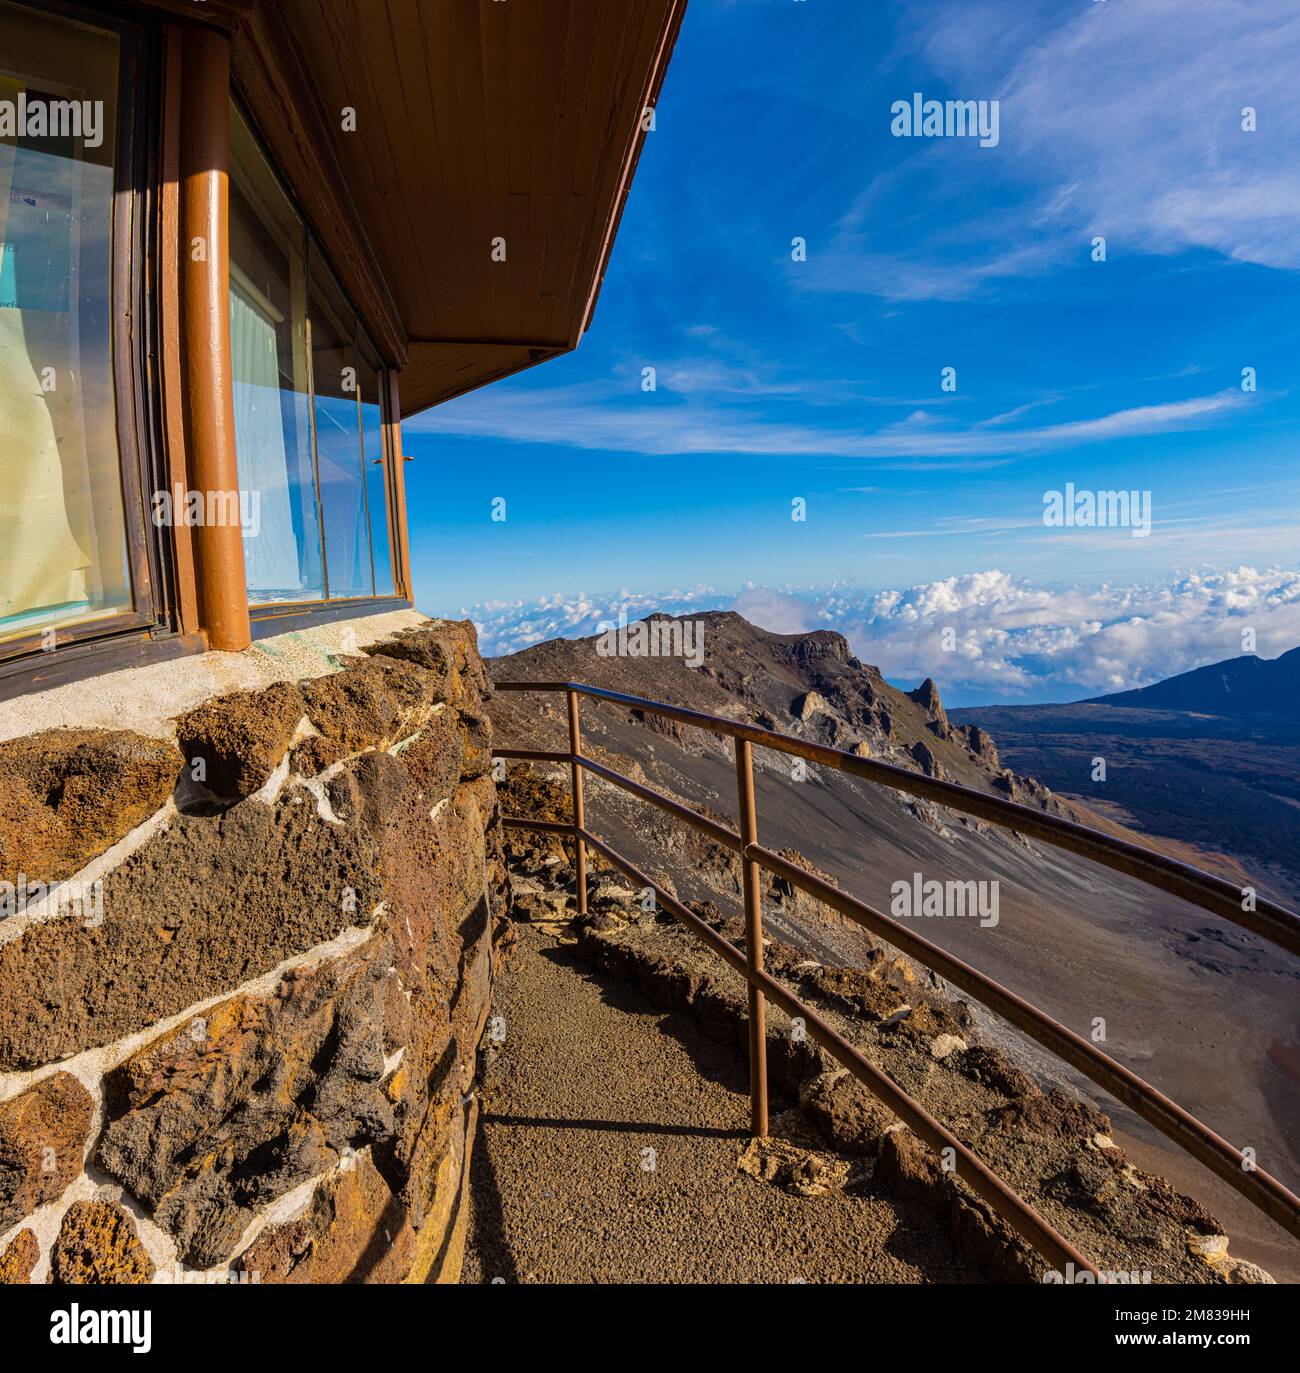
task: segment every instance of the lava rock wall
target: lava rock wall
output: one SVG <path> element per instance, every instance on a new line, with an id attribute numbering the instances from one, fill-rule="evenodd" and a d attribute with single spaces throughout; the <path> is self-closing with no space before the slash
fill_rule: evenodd
<path id="1" fill-rule="evenodd" d="M 462 1188 L 473 1137 L 475 1058 L 491 1000 L 494 932 L 505 890 L 483 668 L 471 625 L 437 621 L 408 629 L 349 658 L 326 676 L 215 696 L 175 720 L 174 741 L 107 729 L 53 729 L 0 743 L 0 1282 L 375 1282 L 456 1280 L 463 1236 Z"/>

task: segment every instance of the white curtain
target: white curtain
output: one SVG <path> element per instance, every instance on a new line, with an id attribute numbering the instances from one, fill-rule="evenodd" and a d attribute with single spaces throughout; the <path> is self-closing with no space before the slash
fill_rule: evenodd
<path id="1" fill-rule="evenodd" d="M 241 487 L 247 501 L 256 493 L 260 525 L 252 536 L 245 534 L 244 547 L 247 583 L 251 600 L 258 600 L 258 593 L 283 593 L 304 587 L 299 546 L 292 523 L 292 501 L 282 416 L 275 322 L 232 282 L 230 301 L 236 448 Z"/>

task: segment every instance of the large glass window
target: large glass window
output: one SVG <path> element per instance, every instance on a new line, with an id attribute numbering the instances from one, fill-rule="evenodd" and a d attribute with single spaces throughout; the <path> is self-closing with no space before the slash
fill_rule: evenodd
<path id="1" fill-rule="evenodd" d="M 373 594 L 358 403 L 355 340 L 356 320 L 318 256 L 312 258 L 311 302 L 310 306 L 317 462 L 328 562 L 330 597 L 353 597 Z"/>
<path id="2" fill-rule="evenodd" d="M 260 514 L 244 542 L 250 603 L 256 604 L 394 594 L 394 582 L 389 544 L 389 478 L 383 438 L 383 373 L 376 351 L 237 108 L 232 110 L 230 287 L 236 445 L 241 487 Z"/>
<path id="3" fill-rule="evenodd" d="M 385 379 L 377 361 L 363 343 L 358 364 L 358 390 L 360 398 L 362 441 L 367 503 L 371 528 L 375 595 L 391 595 L 396 593 L 390 539 L 393 518 L 389 467 L 385 459 L 383 420 L 384 412 L 382 389 Z"/>
<path id="4" fill-rule="evenodd" d="M 0 641 L 112 616 L 132 608 L 113 372 L 113 224 L 120 46 L 118 35 L 0 2 Z"/>
<path id="5" fill-rule="evenodd" d="M 321 599 L 325 588 L 312 442 L 307 320 L 308 294 L 305 226 L 271 171 L 243 118 L 234 110 L 231 128 L 230 224 L 230 315 L 236 446 L 241 488 L 256 518 L 247 521 L 244 548 L 248 598 L 255 603 Z"/>

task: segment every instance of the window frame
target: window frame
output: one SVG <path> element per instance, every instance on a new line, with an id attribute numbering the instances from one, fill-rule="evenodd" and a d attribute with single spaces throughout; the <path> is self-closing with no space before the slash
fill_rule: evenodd
<path id="1" fill-rule="evenodd" d="M 308 283 L 307 314 L 304 321 L 308 380 L 308 409 L 315 502 L 321 547 L 323 589 L 321 596 L 298 601 L 254 601 L 246 586 L 247 601 L 254 638 L 258 637 L 258 626 L 272 620 L 303 617 L 336 618 L 340 607 L 362 612 L 378 607 L 399 608 L 410 603 L 399 586 L 396 508 L 393 494 L 396 482 L 392 437 L 391 384 L 394 374 L 335 269 L 307 213 L 263 135 L 247 101 L 232 78 L 229 100 L 246 124 L 261 155 L 304 228 L 305 265 Z M 350 341 L 355 358 L 364 351 L 374 363 L 379 384 L 386 527 L 394 591 L 382 593 L 375 592 L 374 555 L 374 520 L 366 477 L 361 388 L 356 395 L 358 450 L 361 495 L 369 540 L 370 592 L 346 597 L 330 594 L 329 553 L 321 488 L 316 426 L 316 394 L 312 332 L 311 287 L 313 265 L 316 261 L 353 315 L 353 333 Z"/>
<path id="2" fill-rule="evenodd" d="M 162 24 L 93 11 L 57 0 L 9 0 L 13 8 L 115 34 L 119 42 L 110 275 L 111 326 L 110 343 L 125 561 L 130 581 L 130 609 L 68 625 L 53 624 L 0 642 L 0 677 L 53 652 L 45 647 L 47 634 L 55 633 L 54 652 L 98 647 L 116 640 L 172 637 L 176 634 L 175 583 L 170 531 L 154 526 L 147 516 L 147 493 L 167 488 L 162 432 L 161 391 L 158 374 L 159 170 L 161 164 L 163 35 Z"/>

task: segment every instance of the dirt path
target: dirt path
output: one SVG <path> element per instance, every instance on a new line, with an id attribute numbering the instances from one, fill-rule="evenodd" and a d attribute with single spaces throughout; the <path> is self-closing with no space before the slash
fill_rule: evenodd
<path id="1" fill-rule="evenodd" d="M 930 1221 L 881 1192 L 868 1176 L 856 1176 L 844 1189 L 804 1198 L 738 1170 L 737 1161 L 748 1140 L 747 1069 L 730 1048 L 711 1041 L 689 1020 L 657 1010 L 630 988 L 599 978 L 552 933 L 521 923 L 518 944 L 501 974 L 492 1014 L 504 1018 L 505 1039 L 484 1073 L 480 1127 L 473 1158 L 470 1232 L 463 1282 L 935 1282 L 976 1280 Z M 780 1103 L 773 1101 L 773 1136 L 783 1135 Z"/>

